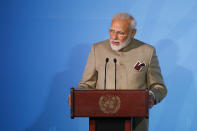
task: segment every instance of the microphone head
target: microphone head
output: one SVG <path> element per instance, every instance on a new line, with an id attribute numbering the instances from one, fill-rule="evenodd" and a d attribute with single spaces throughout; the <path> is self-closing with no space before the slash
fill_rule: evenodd
<path id="1" fill-rule="evenodd" d="M 114 61 L 115 64 L 117 61 L 117 59 L 116 58 L 113 59 Z"/>
<path id="2" fill-rule="evenodd" d="M 109 58 L 106 58 L 106 64 L 109 60 Z"/>

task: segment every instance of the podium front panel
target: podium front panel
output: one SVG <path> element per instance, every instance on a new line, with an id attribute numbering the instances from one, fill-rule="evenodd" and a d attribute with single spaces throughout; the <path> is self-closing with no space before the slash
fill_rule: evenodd
<path id="1" fill-rule="evenodd" d="M 74 88 L 72 92 L 71 90 L 71 96 L 72 100 L 71 111 L 73 117 L 148 117 L 148 90 L 96 90 L 74 90 Z"/>

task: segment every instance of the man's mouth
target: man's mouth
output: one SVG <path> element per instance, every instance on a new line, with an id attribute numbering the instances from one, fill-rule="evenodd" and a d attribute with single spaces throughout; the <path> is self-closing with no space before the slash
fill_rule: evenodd
<path id="1" fill-rule="evenodd" d="M 113 42 L 112 40 L 112 44 L 117 46 L 121 43 L 117 42 Z"/>

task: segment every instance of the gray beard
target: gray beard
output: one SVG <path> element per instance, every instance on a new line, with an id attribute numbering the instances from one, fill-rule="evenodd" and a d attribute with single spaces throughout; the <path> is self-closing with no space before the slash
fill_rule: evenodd
<path id="1" fill-rule="evenodd" d="M 110 40 L 110 43 L 112 50 L 117 51 L 121 50 L 122 49 L 128 45 L 129 45 L 129 44 L 131 40 L 130 34 L 124 42 L 121 42 L 118 40 Z M 118 42 L 121 44 L 117 45 L 113 45 L 112 42 L 115 41 L 113 42 Z"/>

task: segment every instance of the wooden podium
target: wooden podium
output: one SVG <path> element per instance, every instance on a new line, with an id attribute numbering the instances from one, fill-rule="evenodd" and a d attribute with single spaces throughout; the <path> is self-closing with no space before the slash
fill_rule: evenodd
<path id="1" fill-rule="evenodd" d="M 148 90 L 76 90 L 73 88 L 71 88 L 71 118 L 78 117 L 89 117 L 89 131 L 131 131 L 132 129 L 132 118 L 135 117 L 144 117 L 148 118 Z"/>

